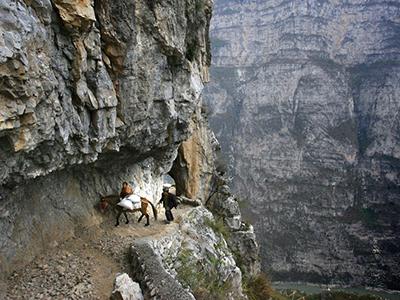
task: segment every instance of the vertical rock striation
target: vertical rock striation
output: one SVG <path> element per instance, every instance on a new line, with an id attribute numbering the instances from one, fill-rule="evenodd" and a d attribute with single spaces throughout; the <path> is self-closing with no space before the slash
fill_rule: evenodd
<path id="1" fill-rule="evenodd" d="M 229 157 L 235 192 L 248 201 L 247 215 L 253 218 L 260 243 L 263 268 L 270 271 L 274 279 L 361 284 L 399 289 L 400 241 L 399 153 L 400 57 L 400 5 L 395 1 L 313 1 L 234 1 L 216 0 L 211 30 L 213 65 L 211 72 L 212 81 L 206 90 L 206 99 L 212 110 L 211 123 L 224 151 Z"/>
<path id="2" fill-rule="evenodd" d="M 203 202 L 209 197 L 212 192 L 213 186 L 216 179 L 216 164 L 215 166 L 216 155 L 220 149 L 219 143 L 210 129 L 208 124 L 207 117 L 200 107 L 193 117 L 189 125 L 189 129 L 192 134 L 188 139 L 181 144 L 178 150 L 178 154 L 170 172 L 175 181 L 177 189 L 177 195 L 182 195 L 192 199 L 197 199 Z"/>
<path id="3" fill-rule="evenodd" d="M 128 180 L 151 199 L 159 196 L 161 185 L 161 175 L 170 170 L 179 146 L 189 135 L 193 115 L 200 105 L 200 96 L 204 82 L 208 80 L 208 67 L 210 60 L 208 33 L 212 2 L 208 0 L 150 1 L 121 0 L 117 1 L 84 0 L 80 1 L 58 0 L 0 0 L 0 249 L 0 275 L 22 265 L 48 246 L 49 242 L 72 235 L 76 224 L 99 222 L 93 206 L 102 194 L 116 193 L 121 181 Z"/>

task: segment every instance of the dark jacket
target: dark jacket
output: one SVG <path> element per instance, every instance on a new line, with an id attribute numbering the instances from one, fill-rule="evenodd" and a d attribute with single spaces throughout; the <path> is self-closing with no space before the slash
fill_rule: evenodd
<path id="1" fill-rule="evenodd" d="M 173 194 L 168 192 L 163 192 L 160 200 L 159 203 L 163 203 L 163 207 L 166 209 L 169 209 L 176 208 L 178 205 L 176 198 L 177 197 Z"/>

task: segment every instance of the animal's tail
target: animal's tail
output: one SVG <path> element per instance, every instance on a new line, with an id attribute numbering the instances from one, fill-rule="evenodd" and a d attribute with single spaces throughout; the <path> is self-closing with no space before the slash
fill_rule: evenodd
<path id="1" fill-rule="evenodd" d="M 142 198 L 151 205 L 153 212 L 153 214 L 156 221 L 158 216 L 158 215 L 156 207 L 154 206 L 152 202 L 145 198 Z"/>

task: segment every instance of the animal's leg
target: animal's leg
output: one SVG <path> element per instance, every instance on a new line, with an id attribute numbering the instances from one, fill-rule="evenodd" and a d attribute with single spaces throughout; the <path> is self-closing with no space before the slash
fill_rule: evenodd
<path id="1" fill-rule="evenodd" d="M 129 222 L 129 218 L 128 220 L 127 214 L 128 213 L 124 212 L 124 215 L 126 219 L 126 224 L 130 223 Z"/>
<path id="2" fill-rule="evenodd" d="M 146 222 L 145 226 L 149 226 L 150 225 L 149 220 L 149 215 L 147 213 L 145 214 L 146 218 L 147 222 Z"/>
<path id="3" fill-rule="evenodd" d="M 119 211 L 116 218 L 116 222 L 115 226 L 118 226 L 119 224 L 119 220 L 120 216 L 122 213 L 122 211 Z"/>
<path id="4" fill-rule="evenodd" d="M 144 215 L 143 212 L 142 214 L 138 220 L 138 222 L 139 224 L 142 219 Z"/>

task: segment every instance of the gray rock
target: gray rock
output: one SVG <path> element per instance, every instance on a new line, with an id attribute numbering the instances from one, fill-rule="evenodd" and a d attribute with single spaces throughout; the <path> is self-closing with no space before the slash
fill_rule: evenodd
<path id="1" fill-rule="evenodd" d="M 220 179 L 215 169 L 215 152 L 220 146 L 207 125 L 206 114 L 201 97 L 203 86 L 209 76 L 210 52 L 208 34 L 212 0 L 149 1 L 145 0 L 94 1 L 90 0 L 75 1 L 59 0 L 8 1 L 0 0 L 0 74 L 1 79 L 0 110 L 0 193 L 3 197 L 0 203 L 0 275 L 5 276 L 15 268 L 20 268 L 49 245 L 57 248 L 57 241 L 73 236 L 75 230 L 89 224 L 101 224 L 102 218 L 96 209 L 101 195 L 117 194 L 123 181 L 129 181 L 138 193 L 155 202 L 160 198 L 163 175 L 169 172 L 179 187 L 178 194 L 194 199 L 197 206 L 181 225 L 184 236 L 174 233 L 158 241 L 135 244 L 146 251 L 137 267 L 147 267 L 141 284 L 148 284 L 148 294 L 165 299 L 194 299 L 192 294 L 176 280 L 185 259 L 185 250 L 194 252 L 189 264 L 196 264 L 195 258 L 200 259 L 198 274 L 205 272 L 205 288 L 214 282 L 229 299 L 243 299 L 242 274 L 222 234 L 212 227 L 213 215 L 202 206 L 218 191 Z M 86 264 L 75 260 L 73 256 L 64 255 L 66 263 L 61 265 L 60 261 L 40 267 L 55 276 L 43 278 L 43 284 L 50 287 L 42 297 L 66 295 L 72 299 L 87 298 L 91 287 L 87 280 Z M 242 230 L 240 212 L 235 199 L 225 190 L 229 202 L 221 205 L 220 213 L 232 230 Z M 132 283 L 125 273 L 117 278 L 114 297 L 129 300 Z M 98 248 L 106 251 L 112 240 L 98 243 Z M 62 277 L 70 284 L 60 287 Z M 36 282 L 28 282 L 25 289 L 35 286 Z M 32 299 L 38 294 L 32 289 Z"/>
<path id="2" fill-rule="evenodd" d="M 138 283 L 133 281 L 129 276 L 128 274 L 124 273 L 122 274 L 117 274 L 114 284 L 114 288 L 111 296 L 110 299 L 115 300 L 142 300 L 144 299 L 141 288 L 140 287 Z"/>
<path id="3" fill-rule="evenodd" d="M 221 296 L 225 299 L 246 299 L 243 293 L 242 284 L 242 273 L 236 264 L 235 259 L 222 233 L 217 230 L 222 229 L 216 225 L 213 214 L 202 206 L 192 208 L 183 215 L 179 227 L 158 239 L 146 239 L 136 240 L 132 249 L 134 268 L 139 281 L 146 284 L 148 290 L 160 299 L 193 299 L 198 296 L 206 297 L 206 299 L 217 299 Z M 177 224 L 172 224 L 168 226 L 177 226 Z"/>
<path id="4" fill-rule="evenodd" d="M 213 56 L 212 80 L 204 95 L 210 107 L 210 123 L 220 141 L 223 152 L 228 158 L 229 173 L 233 178 L 233 190 L 247 205 L 245 216 L 251 216 L 260 243 L 263 268 L 271 274 L 273 279 L 376 286 L 399 289 L 400 276 L 399 235 L 395 233 L 399 227 L 399 152 L 398 123 L 400 46 L 398 37 L 400 30 L 397 20 L 399 13 L 399 4 L 389 0 L 375 1 L 236 1 L 216 0 L 211 32 Z"/>
<path id="5" fill-rule="evenodd" d="M 184 196 L 178 196 L 177 199 L 179 203 L 180 204 L 194 206 L 198 206 L 202 205 L 202 202 L 198 199 L 190 199 Z"/>
<path id="6" fill-rule="evenodd" d="M 77 222 L 98 222 L 99 218 L 95 209 L 100 194 L 116 194 L 122 181 L 129 181 L 152 201 L 158 201 L 161 191 L 161 176 L 169 171 L 177 154 L 178 147 L 190 134 L 189 125 L 196 110 L 200 110 L 203 85 L 208 79 L 208 66 L 210 62 L 208 31 L 211 14 L 211 0 L 174 1 L 170 3 L 126 0 L 106 2 L 54 0 L 14 1 L 0 0 L 0 70 L 1 84 L 0 107 L 0 193 L 3 197 L 0 206 L 0 228 L 0 274 L 8 274 L 19 263 L 23 264 L 30 260 L 50 241 L 70 237 Z M 29 252 L 19 256 L 20 250 Z"/>

